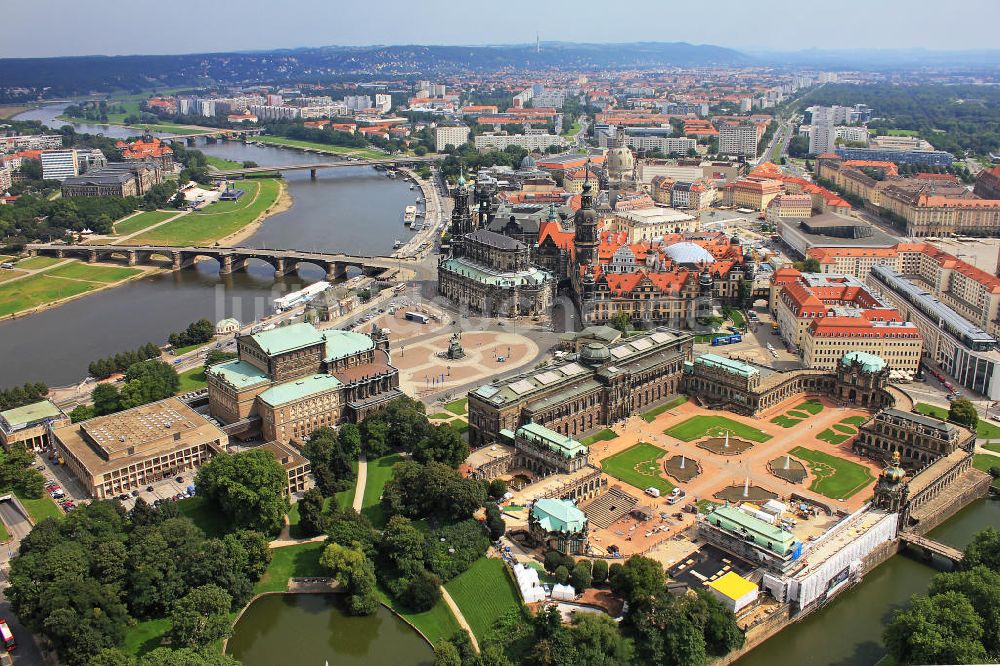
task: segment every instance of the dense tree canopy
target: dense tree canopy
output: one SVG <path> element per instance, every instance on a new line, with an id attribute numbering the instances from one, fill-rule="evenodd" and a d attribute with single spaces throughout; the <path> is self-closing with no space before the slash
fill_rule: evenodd
<path id="1" fill-rule="evenodd" d="M 253 449 L 233 454 L 220 454 L 201 467 L 197 473 L 195 481 L 199 494 L 204 496 L 236 526 L 255 530 L 268 534 L 277 533 L 289 508 L 288 502 L 283 493 L 287 485 L 287 474 L 269 450 Z"/>

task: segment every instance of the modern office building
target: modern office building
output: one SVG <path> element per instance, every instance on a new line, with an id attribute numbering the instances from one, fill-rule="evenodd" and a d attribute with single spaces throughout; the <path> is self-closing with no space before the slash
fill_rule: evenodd
<path id="1" fill-rule="evenodd" d="M 543 151 L 552 146 L 563 147 L 566 142 L 561 136 L 547 133 L 528 133 L 526 134 L 487 134 L 477 135 L 474 140 L 476 149 L 482 151 L 494 150 L 501 151 L 510 146 L 518 146 L 530 151 Z"/>
<path id="2" fill-rule="evenodd" d="M 756 158 L 758 151 L 758 144 L 761 134 L 756 123 L 748 122 L 732 123 L 721 124 L 718 129 L 718 139 L 719 143 L 718 154 L 725 155 L 740 156 L 750 158 Z"/>
<path id="3" fill-rule="evenodd" d="M 80 423 L 53 428 L 51 437 L 54 449 L 64 460 L 67 467 L 95 499 L 108 499 L 155 482 L 192 471 L 215 455 L 226 450 L 229 438 L 220 428 L 177 398 L 169 398 L 118 413 L 94 418 Z"/>
<path id="4" fill-rule="evenodd" d="M 812 118 L 809 136 L 810 140 L 809 147 L 809 153 L 816 155 L 832 152 L 836 146 L 837 131 L 835 126 L 837 115 L 836 109 L 841 107 L 815 107 L 812 112 Z"/>
<path id="5" fill-rule="evenodd" d="M 843 158 L 847 160 L 878 161 L 888 161 L 900 164 L 906 164 L 940 166 L 950 166 L 954 161 L 954 156 L 950 153 L 938 150 L 910 150 L 867 148 L 836 147 L 835 150 L 829 150 L 821 152 L 835 152 Z"/>
<path id="6" fill-rule="evenodd" d="M 42 175 L 43 179 L 62 181 L 69 177 L 76 176 L 80 174 L 78 153 L 76 149 L 61 149 L 59 150 L 45 150 L 41 152 Z"/>
<path id="7" fill-rule="evenodd" d="M 930 293 L 888 266 L 874 266 L 866 279 L 869 287 L 887 301 L 893 304 L 906 319 L 913 322 L 921 332 L 924 342 L 923 350 L 926 357 L 965 387 L 994 400 L 1000 399 L 1000 354 L 997 350 L 997 339 L 974 323 L 970 322 Z"/>
<path id="8" fill-rule="evenodd" d="M 0 412 L 0 444 L 6 450 L 17 446 L 40 452 L 48 448 L 50 441 L 49 433 L 53 429 L 70 423 L 69 417 L 61 410 L 48 400 L 43 400 L 38 402 Z"/>
<path id="9" fill-rule="evenodd" d="M 456 148 L 465 144 L 468 140 L 470 132 L 469 126 L 461 125 L 440 125 L 435 128 L 435 148 L 436 152 L 443 152 L 448 145 L 450 145 Z"/>

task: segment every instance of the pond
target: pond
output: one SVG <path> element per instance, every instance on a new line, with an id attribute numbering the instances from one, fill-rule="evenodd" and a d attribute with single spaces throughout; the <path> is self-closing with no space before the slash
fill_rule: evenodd
<path id="1" fill-rule="evenodd" d="M 347 615 L 338 595 L 302 594 L 266 595 L 253 602 L 237 623 L 227 646 L 227 652 L 246 666 L 275 666 L 285 664 L 304 666 L 323 666 L 327 663 L 339 666 L 363 665 L 380 666 L 429 666 L 434 660 L 433 649 L 415 630 L 384 606 L 371 616 L 359 617 Z"/>

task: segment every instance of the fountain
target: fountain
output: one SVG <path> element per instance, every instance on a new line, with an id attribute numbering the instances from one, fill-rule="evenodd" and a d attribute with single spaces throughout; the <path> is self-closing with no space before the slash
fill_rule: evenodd
<path id="1" fill-rule="evenodd" d="M 747 498 L 749 494 L 749 477 L 746 477 L 744 486 L 743 495 L 744 498 Z"/>
<path id="2" fill-rule="evenodd" d="M 790 466 L 790 456 L 786 453 L 784 468 L 786 470 L 788 470 Z"/>

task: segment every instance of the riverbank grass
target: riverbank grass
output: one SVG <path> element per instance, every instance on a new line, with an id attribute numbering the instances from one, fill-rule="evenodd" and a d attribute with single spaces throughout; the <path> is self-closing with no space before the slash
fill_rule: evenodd
<path id="1" fill-rule="evenodd" d="M 111 283 L 120 281 L 141 273 L 141 269 L 130 268 L 122 266 L 101 265 L 72 262 L 58 266 L 45 272 L 46 276 L 93 282 Z"/>
<path id="2" fill-rule="evenodd" d="M 338 146 L 278 136 L 265 136 L 261 135 L 252 140 L 266 144 L 313 150 L 321 152 L 339 155 L 347 155 L 364 158 L 376 159 L 387 158 L 387 154 L 372 149 Z"/>
<path id="3" fill-rule="evenodd" d="M 432 644 L 449 638 L 462 629 L 446 604 L 441 598 L 429 611 L 416 613 L 408 610 L 401 604 L 392 598 L 379 587 L 377 591 L 381 602 L 420 631 L 427 639 Z"/>
<path id="4" fill-rule="evenodd" d="M 114 233 L 120 236 L 125 236 L 133 234 L 166 220 L 178 214 L 181 211 L 157 211 L 144 211 L 127 218 L 120 220 L 114 224 Z"/>
<path id="5" fill-rule="evenodd" d="M 52 302 L 79 295 L 98 288 L 98 283 L 49 277 L 44 274 L 38 274 L 0 285 L 0 316 L 5 316 Z"/>
<path id="6" fill-rule="evenodd" d="M 276 202 L 280 193 L 280 182 L 276 179 L 244 180 L 239 186 L 247 192 L 237 201 L 214 202 L 202 210 L 180 217 L 148 231 L 132 239 L 134 244 L 165 245 L 171 246 L 206 245 L 232 234 L 255 221 L 259 216 Z"/>
<path id="7" fill-rule="evenodd" d="M 498 559 L 482 557 L 467 570 L 447 583 L 445 587 L 457 605 L 479 641 L 485 640 L 497 621 L 512 610 L 523 609 L 516 591 L 502 561 Z"/>
<path id="8" fill-rule="evenodd" d="M 27 270 L 35 270 L 50 267 L 64 260 L 53 257 L 41 256 L 36 256 L 23 259 L 15 264 L 17 268 Z"/>
<path id="9" fill-rule="evenodd" d="M 875 479 L 868 467 L 823 452 L 802 447 L 796 447 L 790 451 L 790 454 L 806 462 L 815 478 L 810 485 L 810 489 L 832 499 L 847 499 L 863 489 Z"/>
<path id="10" fill-rule="evenodd" d="M 376 528 L 381 528 L 385 525 L 387 518 L 380 501 L 385 484 L 392 476 L 392 469 L 395 464 L 404 461 L 400 455 L 396 453 L 367 461 L 367 475 L 361 513 L 367 517 Z"/>
<path id="11" fill-rule="evenodd" d="M 677 439 L 687 442 L 707 436 L 716 437 L 724 436 L 727 432 L 734 436 L 760 443 L 770 440 L 772 436 L 748 425 L 743 424 L 723 416 L 713 415 L 699 415 L 690 418 L 664 431 L 668 435 Z"/>
<path id="12" fill-rule="evenodd" d="M 655 487 L 663 494 L 669 493 L 675 486 L 660 475 L 661 467 L 660 460 L 666 455 L 666 451 L 652 444 L 641 442 L 601 461 L 602 471 L 632 486 L 641 490 L 651 487 Z"/>

